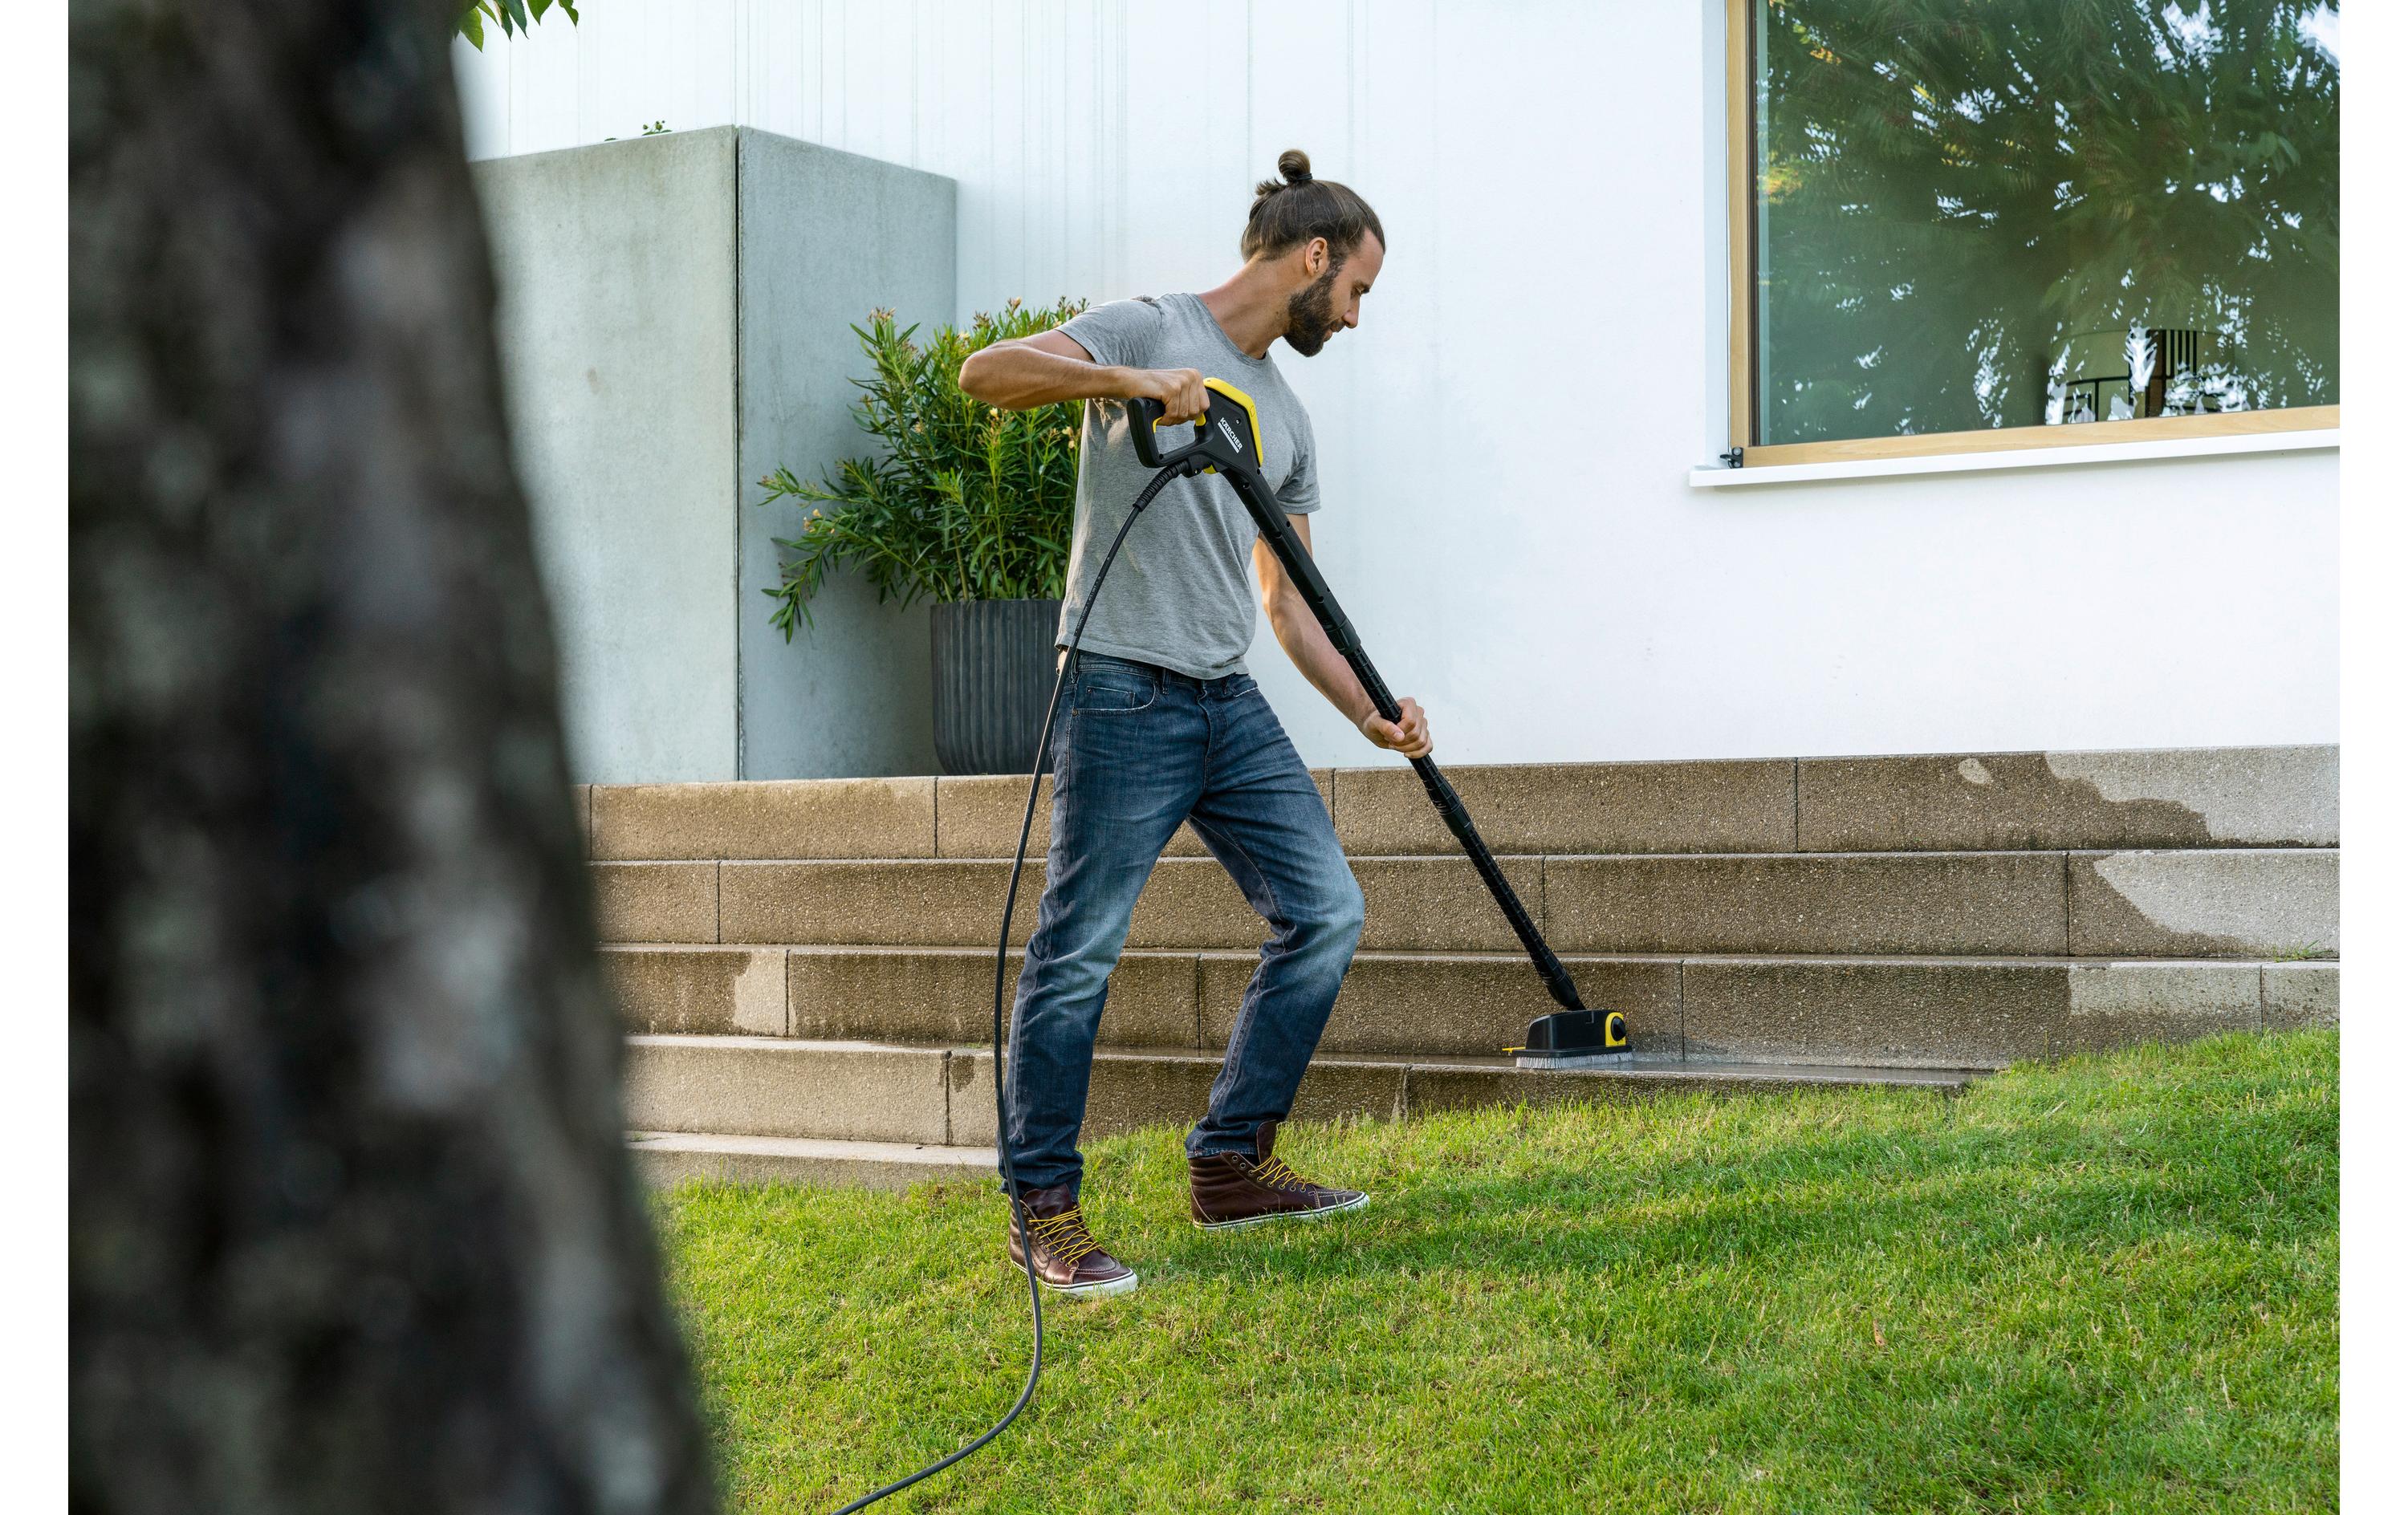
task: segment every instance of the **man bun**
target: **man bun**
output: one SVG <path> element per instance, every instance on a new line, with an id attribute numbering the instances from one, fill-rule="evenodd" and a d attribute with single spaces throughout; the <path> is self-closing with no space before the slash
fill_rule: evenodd
<path id="1" fill-rule="evenodd" d="M 1257 202 L 1284 189 L 1312 182 L 1310 159 L 1302 150 L 1290 149 L 1283 151 L 1277 160 L 1280 179 L 1261 180 L 1254 189 Z"/>
<path id="2" fill-rule="evenodd" d="M 1328 240 L 1335 262 L 1342 263 L 1367 232 L 1385 246 L 1385 236 L 1375 213 L 1362 198 L 1341 183 L 1313 179 L 1310 158 L 1302 150 L 1291 149 L 1279 154 L 1279 179 L 1258 182 L 1240 250 L 1248 259 L 1281 255 L 1318 236 Z"/>

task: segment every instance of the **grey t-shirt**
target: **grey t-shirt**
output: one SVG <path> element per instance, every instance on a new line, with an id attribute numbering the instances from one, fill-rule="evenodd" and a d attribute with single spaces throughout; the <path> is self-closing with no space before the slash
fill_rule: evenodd
<path id="1" fill-rule="evenodd" d="M 1121 549 L 1082 639 L 1082 650 L 1152 664 L 1204 679 L 1242 672 L 1256 623 L 1256 597 L 1249 565 L 1258 528 L 1232 487 L 1216 474 L 1172 480 L 1157 494 Z M 1105 304 L 1082 313 L 1061 328 L 1100 364 L 1150 368 L 1189 368 L 1230 383 L 1254 398 L 1262 426 L 1263 472 L 1285 512 L 1302 516 L 1320 507 L 1310 419 L 1271 360 L 1243 354 L 1197 295 L 1176 293 Z M 1103 555 L 1153 472 L 1137 459 L 1125 405 L 1091 400 L 1085 407 L 1070 561 L 1057 646 L 1068 646 Z M 1165 444 L 1184 445 L 1187 428 L 1166 427 Z"/>

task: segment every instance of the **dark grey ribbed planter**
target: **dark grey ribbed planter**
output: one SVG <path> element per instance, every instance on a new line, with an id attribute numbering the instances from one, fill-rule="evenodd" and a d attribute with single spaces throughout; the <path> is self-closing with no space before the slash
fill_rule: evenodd
<path id="1" fill-rule="evenodd" d="M 940 766 L 946 775 L 1027 773 L 1039 741 L 1054 674 L 1054 638 L 1062 604 L 1058 598 L 937 603 L 931 608 L 935 742 Z"/>

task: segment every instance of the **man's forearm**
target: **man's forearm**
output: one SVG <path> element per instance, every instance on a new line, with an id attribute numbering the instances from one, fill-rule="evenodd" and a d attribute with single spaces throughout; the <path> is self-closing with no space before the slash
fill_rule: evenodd
<path id="1" fill-rule="evenodd" d="M 1426 718 L 1415 699 L 1399 698 L 1397 720 L 1380 714 L 1351 665 L 1346 661 L 1285 574 L 1267 541 L 1257 540 L 1254 556 L 1257 577 L 1266 587 L 1263 607 L 1280 645 L 1306 679 L 1373 744 L 1416 760 L 1428 752 L 1431 746 Z M 1308 553 L 1312 548 L 1308 518 L 1291 516 L 1300 544 Z"/>
<path id="2" fill-rule="evenodd" d="M 1280 595 L 1267 610 L 1276 638 L 1300 673 L 1359 730 L 1373 709 L 1373 704 L 1356 674 L 1337 649 L 1301 597 L 1291 592 Z"/>
<path id="3" fill-rule="evenodd" d="M 1021 410 L 1056 403 L 1094 399 L 1125 400 L 1144 393 L 1144 370 L 1098 364 L 1016 343 L 982 349 L 964 363 L 959 380 L 961 388 L 978 401 L 1005 409 Z"/>

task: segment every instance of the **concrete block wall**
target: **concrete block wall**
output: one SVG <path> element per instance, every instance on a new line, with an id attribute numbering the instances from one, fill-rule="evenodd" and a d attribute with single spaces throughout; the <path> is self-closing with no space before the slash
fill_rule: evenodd
<path id="1" fill-rule="evenodd" d="M 807 479 L 869 446 L 848 414 L 863 363 L 851 327 L 882 306 L 908 323 L 950 320 L 954 293 L 954 185 L 947 179 L 747 128 L 724 126 L 488 162 L 474 166 L 497 269 L 499 336 L 519 466 L 531 498 L 560 647 L 573 777 L 587 784 L 825 778 L 934 771 L 926 608 L 882 606 L 858 578 L 833 579 L 791 646 L 767 622 L 781 536 L 796 524 L 792 507 L 758 507 L 757 479 L 782 464 Z"/>

